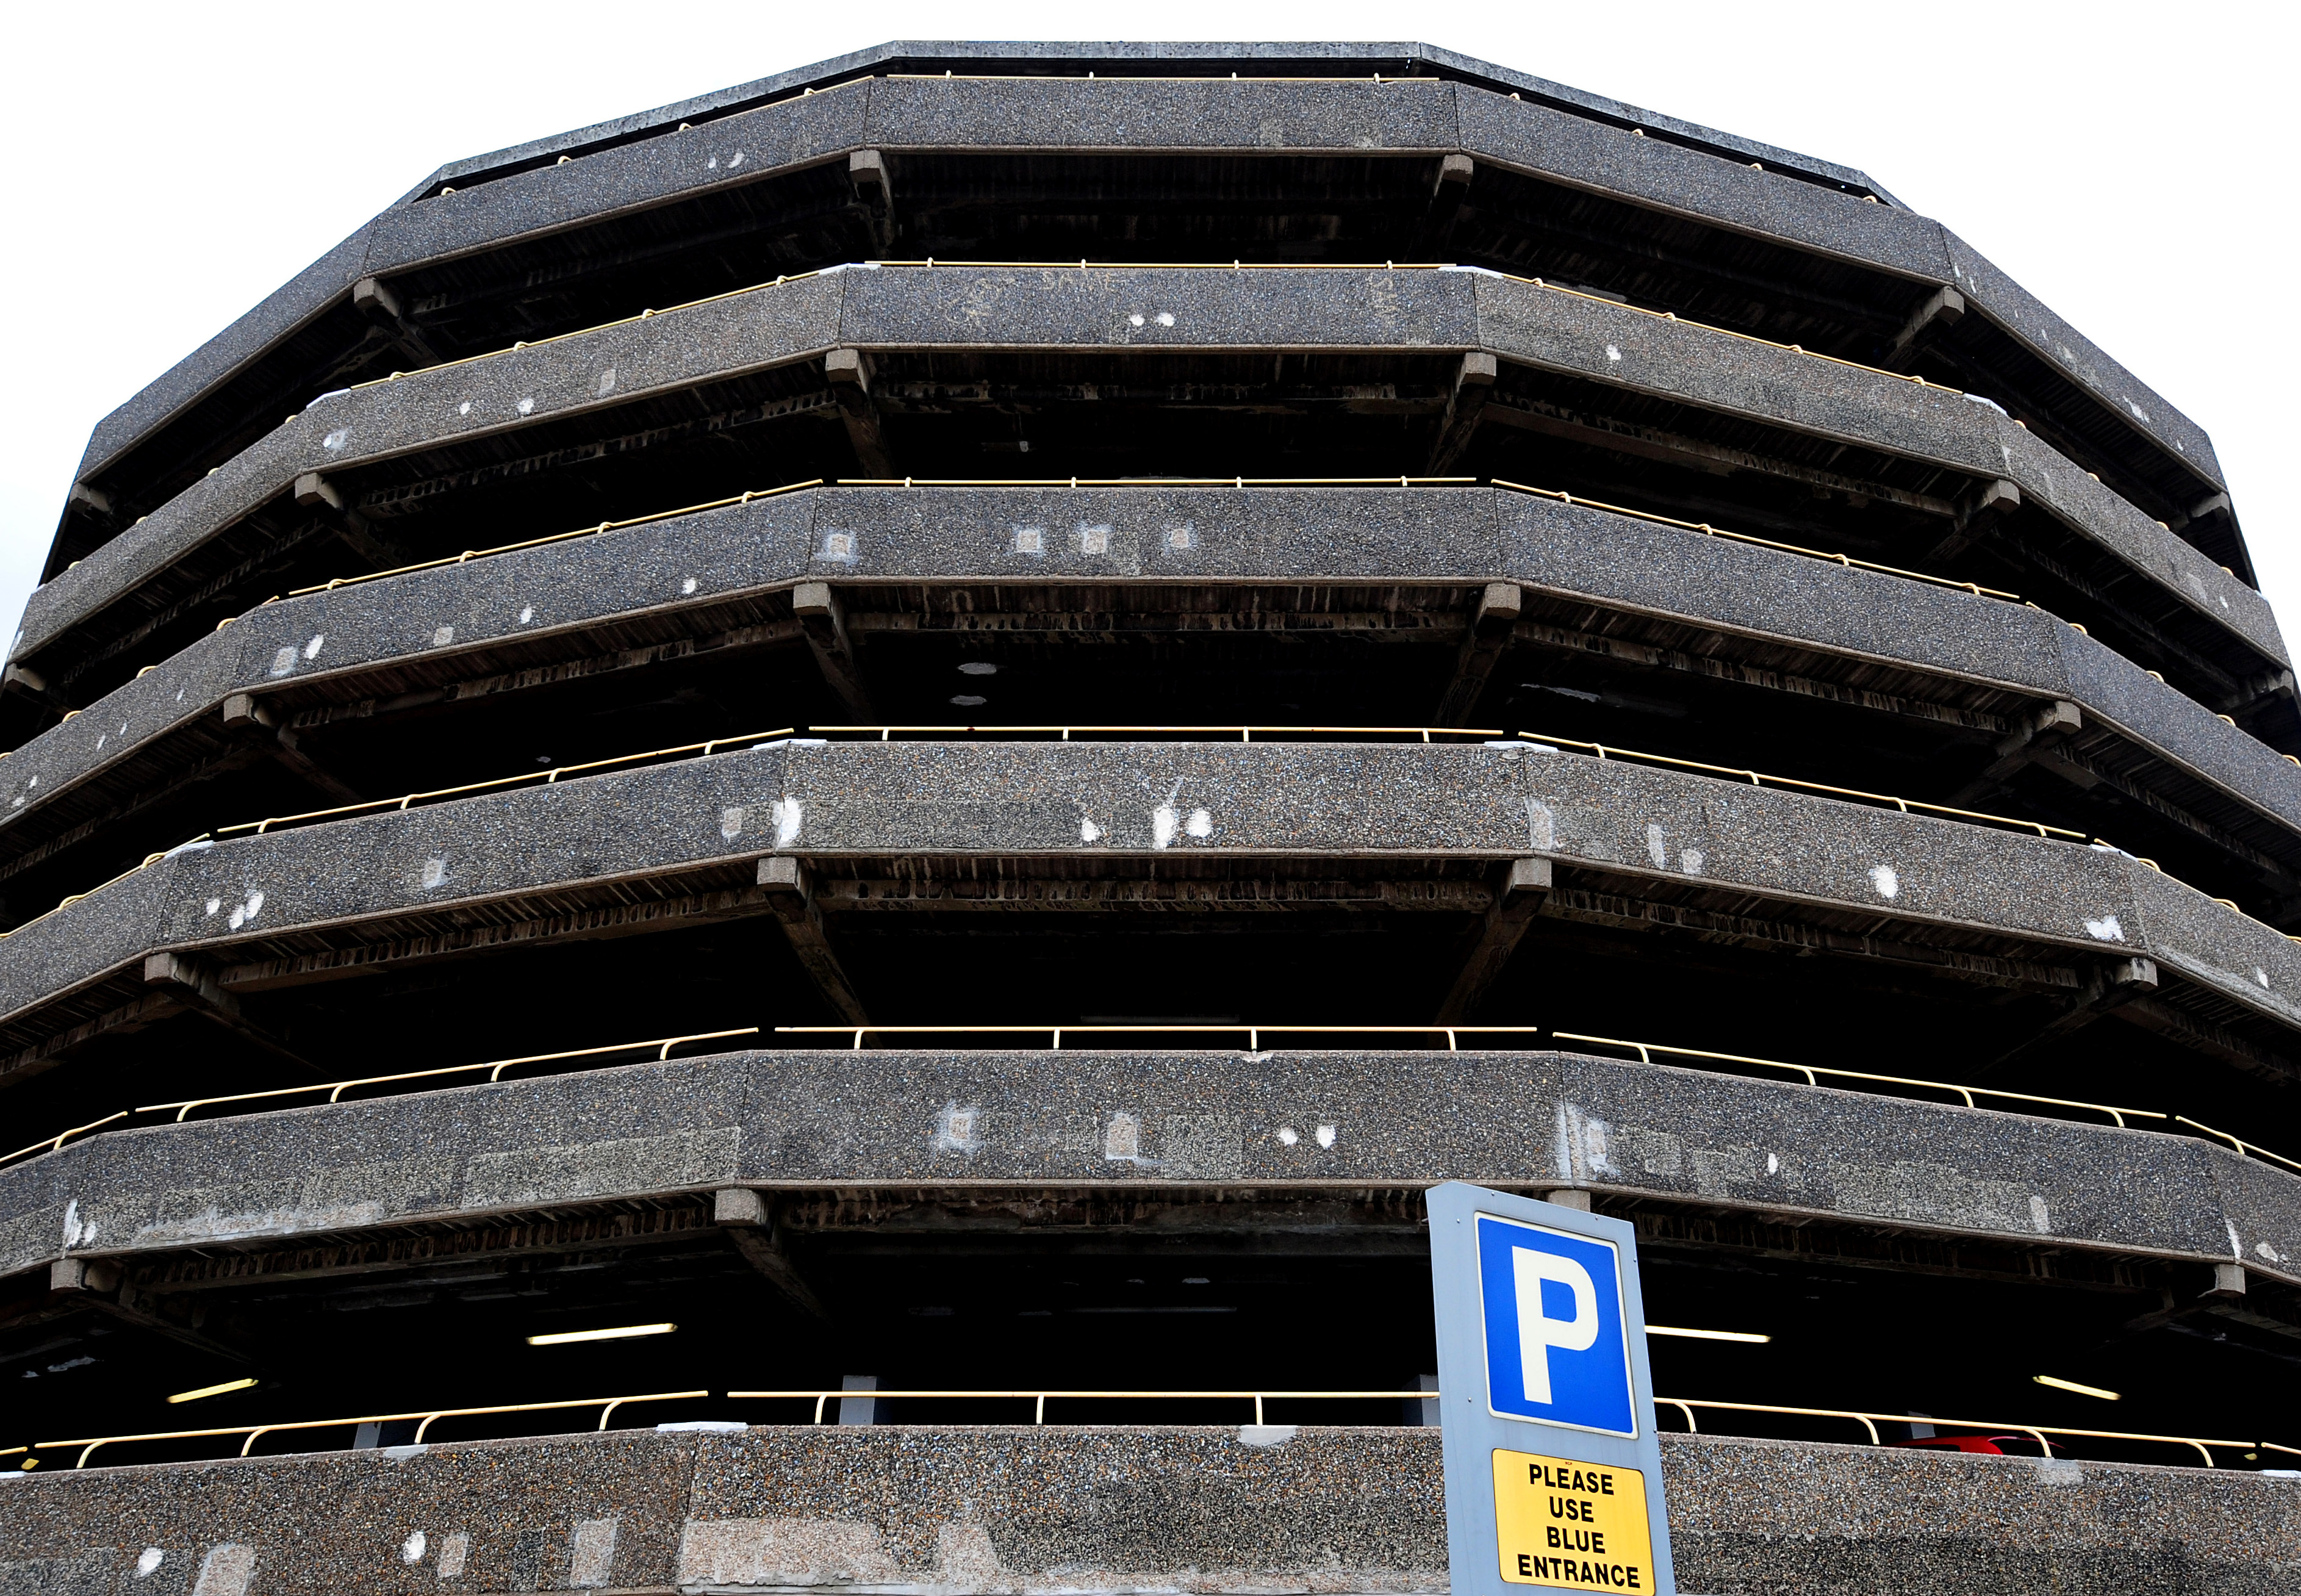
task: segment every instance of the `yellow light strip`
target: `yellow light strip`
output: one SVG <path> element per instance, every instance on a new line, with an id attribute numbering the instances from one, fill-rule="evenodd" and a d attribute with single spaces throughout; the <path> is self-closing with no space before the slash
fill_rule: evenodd
<path id="1" fill-rule="evenodd" d="M 247 1377 L 173 1394 L 165 1399 L 172 1405 L 188 1402 L 253 1387 L 258 1383 L 255 1377 Z"/>
<path id="2" fill-rule="evenodd" d="M 594 1330 L 532 1335 L 526 1338 L 527 1343 L 535 1347 L 651 1336 L 673 1333 L 678 1327 L 670 1322 L 648 1324 L 607 1328 Z"/>
<path id="3" fill-rule="evenodd" d="M 2045 1375 L 2033 1375 L 2035 1383 L 2049 1387 L 2101 1400 L 2114 1401 L 2121 1400 L 2121 1393 Z"/>
<path id="4" fill-rule="evenodd" d="M 1645 1327 L 1647 1335 L 1753 1344 L 1768 1344 L 1772 1339 L 1770 1334 L 1667 1326 L 1649 1324 Z"/>

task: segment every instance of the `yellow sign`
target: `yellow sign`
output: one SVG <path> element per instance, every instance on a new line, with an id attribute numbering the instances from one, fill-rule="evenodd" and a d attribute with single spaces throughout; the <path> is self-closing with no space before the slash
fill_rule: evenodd
<path id="1" fill-rule="evenodd" d="M 1567 1589 L 1652 1592 L 1654 1589 L 1652 1542 L 1644 1475 L 1639 1470 L 1497 1449 L 1492 1453 L 1501 1573 L 1506 1583 Z"/>

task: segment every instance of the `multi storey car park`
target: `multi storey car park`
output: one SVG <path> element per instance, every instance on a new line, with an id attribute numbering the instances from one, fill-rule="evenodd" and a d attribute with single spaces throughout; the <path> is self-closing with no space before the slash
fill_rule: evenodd
<path id="1" fill-rule="evenodd" d="M 1615 1213 L 1637 1225 L 1653 1321 L 1653 1355 L 1681 1582 L 1687 1590 L 2272 1589 L 2291 1565 L 2301 1317 L 2301 729 L 2290 664 L 2205 434 L 1954 236 L 1856 172 L 1423 46 L 899 44 L 443 169 L 97 426 L 0 682 L 0 1579 L 46 1591 L 937 1589 L 1443 1589 L 1423 1189 L 1465 1178 Z"/>

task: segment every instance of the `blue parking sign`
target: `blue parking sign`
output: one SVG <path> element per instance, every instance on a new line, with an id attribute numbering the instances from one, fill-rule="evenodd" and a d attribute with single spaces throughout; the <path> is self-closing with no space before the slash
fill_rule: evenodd
<path id="1" fill-rule="evenodd" d="M 1655 1425 L 1635 1226 L 1611 1215 L 1449 1181 L 1427 1192 L 1446 1495 L 1450 1578 L 1454 1596 L 1521 1596 L 1543 1590 L 1629 1592 L 1640 1596 L 1677 1596 L 1659 1440 Z"/>
<path id="2" fill-rule="evenodd" d="M 1619 1254 L 1611 1242 L 1480 1213 L 1476 1220 L 1488 1408 L 1494 1415 L 1634 1439 L 1638 1433 L 1629 1353 L 1625 1334 Z"/>

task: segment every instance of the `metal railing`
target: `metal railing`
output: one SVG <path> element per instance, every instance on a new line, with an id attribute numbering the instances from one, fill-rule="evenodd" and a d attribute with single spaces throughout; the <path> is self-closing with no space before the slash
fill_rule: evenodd
<path id="1" fill-rule="evenodd" d="M 673 1049 L 686 1043 L 757 1034 L 759 1028 L 755 1026 L 533 1055 L 424 1070 L 214 1096 L 120 1110 L 102 1119 L 79 1125 L 0 1157 L 0 1166 L 32 1155 L 54 1152 L 72 1138 L 90 1133 L 130 1116 L 175 1110 L 172 1123 L 183 1123 L 196 1108 L 324 1092 L 326 1103 L 338 1102 L 344 1091 L 362 1087 L 486 1072 L 488 1082 L 498 1081 L 504 1071 L 519 1066 L 654 1049 L 657 1061 L 667 1060 Z"/>
<path id="2" fill-rule="evenodd" d="M 710 1398 L 709 1391 L 687 1391 L 594 1399 L 582 1399 L 464 1408 L 437 1408 L 349 1417 L 115 1435 L 33 1443 L 30 1451 L 74 1447 L 83 1448 L 72 1467 L 84 1468 L 89 1457 L 100 1447 L 128 1442 L 187 1440 L 233 1435 L 247 1436 L 238 1456 L 248 1457 L 256 1440 L 266 1433 L 420 1420 L 413 1444 L 421 1444 L 432 1424 L 441 1418 L 602 1407 L 597 1431 L 604 1433 L 618 1407 L 638 1403 Z"/>
<path id="3" fill-rule="evenodd" d="M 657 760 L 686 756 L 707 757 L 715 752 L 795 736 L 796 728 L 788 727 L 757 733 L 741 734 L 551 768 L 448 788 L 411 792 L 396 798 L 383 798 L 220 827 L 205 836 L 220 837 L 245 832 L 263 835 L 275 826 L 309 823 L 381 811 L 406 811 L 414 804 L 519 786 L 556 784 L 562 777 L 580 777 L 589 773 Z"/>
<path id="4" fill-rule="evenodd" d="M 1260 1034 L 1445 1036 L 1449 1052 L 1460 1051 L 1460 1037 L 1518 1035 L 1624 1049 L 1651 1065 L 1659 1055 L 1785 1071 L 1818 1088 L 1826 1078 L 1954 1095 L 1969 1108 L 1987 1112 L 1977 1097 L 2104 1116 L 2120 1129 L 2150 1129 L 2129 1124 L 2129 1120 L 2175 1121 L 2230 1144 L 2240 1156 L 2272 1161 L 2301 1174 L 2301 1162 L 2185 1116 L 1979 1086 L 1822 1066 L 1701 1049 L 1557 1031 L 1536 1025 L 1323 1024 L 1301 1025 L 1207 1022 L 1196 1023 L 996 1024 L 785 1025 L 774 1027 L 774 1035 L 849 1035 L 857 1051 L 868 1035 L 1049 1035 L 1050 1050 L 1061 1049 L 1064 1035 L 1246 1034 L 1249 1051 L 1259 1051 Z M 333 1104 L 345 1090 L 486 1071 L 490 1082 L 512 1067 L 653 1049 L 658 1061 L 667 1060 L 673 1049 L 690 1043 L 759 1034 L 755 1026 L 519 1057 L 465 1065 L 196 1099 L 121 1110 L 0 1156 L 0 1165 L 58 1149 L 66 1142 L 136 1116 L 175 1110 L 174 1123 L 182 1123 L 197 1108 L 320 1093 Z"/>
<path id="5" fill-rule="evenodd" d="M 751 295 L 768 293 L 791 284 L 854 270 L 1103 271 L 1116 272 L 1418 272 L 1472 274 L 1494 278 L 1634 314 L 1861 372 L 1869 375 L 1962 397 L 1965 392 L 1912 373 L 1895 372 L 1730 329 L 1698 322 L 1532 277 L 1458 263 L 1418 263 L 1391 260 L 1349 263 L 1246 263 L 1243 260 L 1168 263 L 1058 261 L 949 260 L 927 257 L 910 260 L 873 260 L 839 263 L 752 285 L 534 340 L 516 340 L 512 346 L 356 384 L 334 393 L 347 392 L 484 361 Z"/>
<path id="6" fill-rule="evenodd" d="M 1248 1051 L 1259 1051 L 1259 1035 L 1266 1032 L 1283 1034 L 1378 1034 L 1445 1035 L 1449 1051 L 1458 1051 L 1457 1036 L 1468 1034 L 1537 1034 L 1542 1028 L 1532 1025 L 1418 1024 L 1254 1024 L 1223 1023 L 1186 1024 L 929 1024 L 862 1025 L 840 1024 L 775 1026 L 775 1034 L 852 1034 L 854 1050 L 861 1050 L 866 1035 L 974 1033 L 1034 1035 L 1051 1032 L 1050 1050 L 1060 1050 L 1064 1034 L 1222 1033 L 1248 1035 Z"/>
<path id="7" fill-rule="evenodd" d="M 2127 1118 L 2170 1119 L 2167 1114 L 1988 1088 L 1806 1065 L 1710 1050 L 1553 1031 L 1550 1033 L 1556 1041 L 1575 1041 L 1636 1050 L 1643 1063 L 1653 1063 L 1653 1054 L 1709 1059 L 1787 1071 L 1803 1075 L 1807 1085 L 1820 1086 L 1821 1077 L 1907 1086 L 1956 1094 L 1967 1108 L 1979 1108 L 1976 1096 L 2090 1111 L 2109 1116 L 2119 1128 L 2130 1128 Z"/>
<path id="8" fill-rule="evenodd" d="M 908 489 L 1025 488 L 1054 490 L 1229 489 L 1307 487 L 1467 487 L 1481 485 L 1471 477 L 1254 478 L 1236 477 L 1117 478 L 963 478 L 811 479 L 621 520 L 610 520 L 559 533 L 346 577 L 289 590 L 256 606 L 372 581 L 721 509 L 813 489 Z M 1488 479 L 1484 485 L 1496 489 L 1552 499 L 1568 505 L 1855 569 L 1866 570 L 2010 602 L 2023 602 L 2019 594 L 1798 545 L 1501 479 Z"/>
<path id="9" fill-rule="evenodd" d="M 1914 1422 L 1965 1432 L 2019 1433 L 2037 1441 L 2045 1456 L 2052 1455 L 2051 1436 L 2160 1443 L 2195 1448 L 2208 1468 L 2217 1467 L 2211 1448 L 2252 1452 L 2269 1450 L 2301 1457 L 2301 1450 L 2261 1441 L 2234 1441 L 2149 1433 L 2085 1429 L 1997 1421 L 1976 1421 L 1897 1413 L 1655 1397 L 1656 1408 L 1675 1407 L 1682 1412 L 1689 1433 L 1699 1433 L 1694 1409 L 1761 1413 L 1785 1416 L 1851 1419 L 1862 1425 L 1871 1444 L 1884 1446 L 1875 1425 L 1879 1422 L 1907 1425 Z"/>
<path id="10" fill-rule="evenodd" d="M 1237 1400 L 1253 1403 L 1253 1425 L 1264 1425 L 1266 1400 L 1438 1400 L 1442 1393 L 1435 1391 L 1155 1391 L 1007 1390 L 1003 1391 L 913 1389 L 869 1391 L 811 1389 L 778 1391 L 732 1391 L 726 1393 L 730 1400 L 814 1400 L 812 1424 L 822 1425 L 828 1403 L 834 1400 L 1029 1400 L 1034 1402 L 1033 1425 L 1044 1425 L 1045 1404 L 1050 1400 Z"/>

